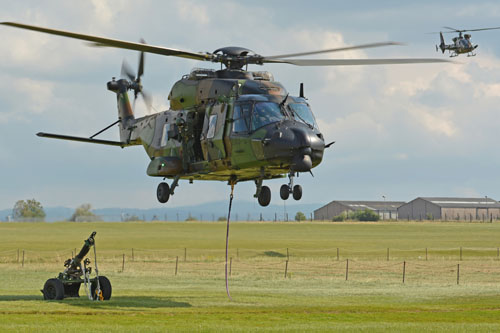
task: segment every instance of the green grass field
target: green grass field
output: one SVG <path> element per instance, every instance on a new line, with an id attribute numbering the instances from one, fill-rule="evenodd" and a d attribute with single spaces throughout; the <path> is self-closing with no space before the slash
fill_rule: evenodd
<path id="1" fill-rule="evenodd" d="M 498 249 L 500 245 L 500 223 L 249 223 L 237 222 L 231 224 L 230 237 L 231 275 L 229 284 L 233 302 L 225 294 L 224 271 L 225 223 L 156 223 L 0 223 L 0 331 L 58 331 L 92 330 L 112 332 L 217 331 L 325 331 L 330 330 L 353 331 L 500 331 L 500 264 Z M 43 301 L 40 290 L 47 279 L 56 276 L 63 268 L 63 262 L 82 247 L 84 241 L 93 230 L 97 231 L 96 243 L 100 273 L 110 278 L 113 288 L 112 300 L 105 302 L 90 302 L 80 290 L 81 298 L 58 301 Z M 349 262 L 348 280 L 346 276 L 347 258 Z M 405 280 L 403 284 L 403 262 L 405 262 Z M 459 284 L 457 278 L 458 263 L 460 267 Z"/>

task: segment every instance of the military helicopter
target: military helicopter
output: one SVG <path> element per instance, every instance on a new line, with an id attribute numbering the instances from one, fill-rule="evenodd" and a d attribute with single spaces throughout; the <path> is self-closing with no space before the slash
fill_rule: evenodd
<path id="1" fill-rule="evenodd" d="M 474 45 L 471 40 L 471 35 L 467 34 L 461 35 L 465 32 L 478 31 L 500 29 L 500 27 L 487 28 L 475 29 L 469 29 L 461 30 L 449 27 L 442 27 L 451 31 L 443 32 L 446 33 L 459 33 L 458 37 L 453 37 L 452 39 L 453 43 L 447 45 L 444 40 L 443 33 L 439 32 L 440 36 L 440 44 L 436 46 L 436 51 L 441 50 L 444 55 L 445 50 L 447 50 L 451 53 L 449 57 L 455 57 L 461 54 L 467 53 L 468 57 L 477 55 L 473 52 L 479 45 Z"/>
<path id="2" fill-rule="evenodd" d="M 298 96 L 291 96 L 281 84 L 268 71 L 248 71 L 248 65 L 279 64 L 290 64 L 298 66 L 334 66 L 400 64 L 449 62 L 441 59 L 298 59 L 294 57 L 392 45 L 399 44 L 392 42 L 376 43 L 299 53 L 262 56 L 244 47 L 225 47 L 217 49 L 213 52 L 199 53 L 151 45 L 82 34 L 10 22 L 1 22 L 4 25 L 83 40 L 98 46 L 112 47 L 140 51 L 139 64 L 136 75 L 126 64 L 122 66 L 122 78 L 109 81 L 106 88 L 117 95 L 118 120 L 89 138 L 39 132 L 38 136 L 42 137 L 124 147 L 142 145 L 151 161 L 147 169 L 148 176 L 172 179 L 172 183 L 161 182 L 157 189 L 158 202 L 166 203 L 178 185 L 179 179 L 227 181 L 233 187 L 237 182 L 254 181 L 256 186 L 255 196 L 261 206 L 268 206 L 271 200 L 271 192 L 268 186 L 263 185 L 263 180 L 288 177 L 289 181 L 281 186 L 280 199 L 287 200 L 291 194 L 296 201 L 302 198 L 302 187 L 294 182 L 294 178 L 300 173 L 308 172 L 321 163 L 325 149 L 331 146 L 334 142 L 327 143 L 319 129 L 301 83 Z M 144 73 L 144 53 L 172 56 L 221 64 L 220 70 L 195 68 L 174 84 L 168 96 L 171 109 L 136 119 L 128 94 L 129 90 L 134 93 L 134 102 L 140 94 L 149 107 L 152 99 L 143 91 L 141 79 Z M 101 140 L 94 138 L 117 123 L 119 127 L 120 141 Z"/>

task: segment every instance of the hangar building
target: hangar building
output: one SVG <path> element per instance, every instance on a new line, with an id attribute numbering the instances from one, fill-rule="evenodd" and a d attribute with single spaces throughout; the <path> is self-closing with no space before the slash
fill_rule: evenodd
<path id="1" fill-rule="evenodd" d="M 401 206 L 397 209 L 399 219 L 422 220 L 431 220 L 435 219 L 442 220 L 491 220 L 500 218 L 500 203 L 488 197 L 478 198 L 458 198 L 436 197 L 419 197 Z"/>
<path id="2" fill-rule="evenodd" d="M 355 211 L 368 209 L 373 211 L 378 214 L 382 220 L 387 219 L 398 219 L 398 208 L 406 202 L 392 201 L 333 201 L 328 204 L 314 211 L 314 220 L 331 220 L 335 217 L 345 212 L 347 213 Z"/>

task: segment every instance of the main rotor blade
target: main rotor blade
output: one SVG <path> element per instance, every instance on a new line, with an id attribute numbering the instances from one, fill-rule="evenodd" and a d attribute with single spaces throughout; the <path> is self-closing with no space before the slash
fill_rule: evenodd
<path id="1" fill-rule="evenodd" d="M 462 32 L 465 30 L 454 29 L 456 28 L 448 27 L 444 26 L 443 28 L 455 31 L 456 32 Z"/>
<path id="2" fill-rule="evenodd" d="M 275 59 L 268 61 L 263 61 L 270 63 L 285 63 L 294 65 L 299 66 L 340 66 L 363 65 L 375 65 L 398 64 L 406 64 L 429 63 L 450 63 L 451 61 L 443 59 L 425 58 L 412 58 L 408 59 Z"/>
<path id="3" fill-rule="evenodd" d="M 105 46 L 126 49 L 140 51 L 167 56 L 173 56 L 198 60 L 210 61 L 213 57 L 211 54 L 198 53 L 157 46 L 143 44 L 96 36 L 82 34 L 65 31 L 46 28 L 11 22 L 0 22 L 0 24 L 18 28 L 36 31 L 56 35 L 77 39 L 84 40 Z"/>
<path id="4" fill-rule="evenodd" d="M 351 50 L 357 49 L 372 48 L 385 46 L 396 45 L 403 45 L 402 43 L 394 42 L 380 42 L 378 43 L 362 44 L 362 45 L 342 47 L 338 48 L 329 49 L 314 51 L 297 53 L 277 55 L 271 56 L 265 56 L 263 60 L 270 59 L 279 59 L 292 57 L 297 56 L 303 56 L 316 54 L 336 52 Z"/>
<path id="5" fill-rule="evenodd" d="M 462 31 L 464 32 L 469 31 L 467 32 L 475 31 L 490 30 L 500 29 L 500 27 L 495 27 L 491 28 L 487 28 L 473 29 L 467 29 Z"/>

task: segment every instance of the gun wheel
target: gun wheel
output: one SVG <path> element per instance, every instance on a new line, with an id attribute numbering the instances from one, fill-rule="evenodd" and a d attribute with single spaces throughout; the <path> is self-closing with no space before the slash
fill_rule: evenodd
<path id="1" fill-rule="evenodd" d="M 99 276 L 99 281 L 100 291 L 98 294 L 97 289 L 97 282 L 93 281 L 91 285 L 91 290 L 92 296 L 94 300 L 108 300 L 111 298 L 112 290 L 111 284 L 108 278 L 104 276 Z"/>
<path id="2" fill-rule="evenodd" d="M 45 284 L 43 289 L 44 299 L 47 300 L 62 300 L 64 297 L 64 287 L 63 283 L 59 280 L 55 278 L 54 278 L 47 280 Z"/>

